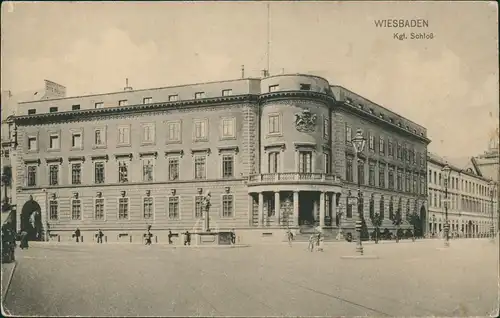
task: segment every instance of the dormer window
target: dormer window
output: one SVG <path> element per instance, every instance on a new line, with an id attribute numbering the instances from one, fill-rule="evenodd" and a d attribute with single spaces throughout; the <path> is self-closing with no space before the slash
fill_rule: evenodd
<path id="1" fill-rule="evenodd" d="M 126 100 L 120 100 L 119 102 L 119 106 L 127 106 L 128 105 L 128 101 Z"/>
<path id="2" fill-rule="evenodd" d="M 406 126 L 406 129 L 409 130 L 410 130 L 409 126 Z"/>
<path id="3" fill-rule="evenodd" d="M 381 114 L 378 116 L 382 119 L 384 119 L 384 114 Z"/>
<path id="4" fill-rule="evenodd" d="M 279 90 L 279 85 L 270 85 L 269 88 L 269 92 L 275 92 Z"/>
<path id="5" fill-rule="evenodd" d="M 95 105 L 95 109 L 99 109 L 104 107 L 103 102 L 96 102 Z"/>
<path id="6" fill-rule="evenodd" d="M 305 84 L 301 83 L 300 86 L 300 90 L 307 90 L 307 91 L 311 90 L 311 84 Z"/>
<path id="7" fill-rule="evenodd" d="M 169 102 L 179 101 L 178 100 L 178 95 L 169 95 L 169 99 L 168 97 Z"/>
<path id="8" fill-rule="evenodd" d="M 390 122 L 393 123 L 394 123 L 394 119 L 392 118 L 390 118 Z"/>
<path id="9" fill-rule="evenodd" d="M 370 108 L 370 113 L 373 114 L 374 114 L 374 109 L 372 108 Z"/>
<path id="10" fill-rule="evenodd" d="M 78 110 L 80 110 L 80 105 L 72 105 L 72 109 L 73 111 Z"/>
<path id="11" fill-rule="evenodd" d="M 363 105 L 362 104 L 358 104 L 358 107 L 359 109 L 363 109 Z"/>
<path id="12" fill-rule="evenodd" d="M 52 113 L 57 112 L 58 111 L 58 107 L 50 107 L 49 112 Z"/>
<path id="13" fill-rule="evenodd" d="M 143 104 L 148 104 L 152 103 L 152 97 L 147 97 L 143 98 Z"/>
<path id="14" fill-rule="evenodd" d="M 28 115 L 32 115 L 36 114 L 36 109 L 29 109 L 28 111 Z"/>
<path id="15" fill-rule="evenodd" d="M 222 90 L 222 96 L 231 96 L 232 94 L 232 89 L 226 89 Z"/>
<path id="16" fill-rule="evenodd" d="M 205 92 L 196 92 L 195 95 L 195 99 L 200 99 L 205 98 Z"/>

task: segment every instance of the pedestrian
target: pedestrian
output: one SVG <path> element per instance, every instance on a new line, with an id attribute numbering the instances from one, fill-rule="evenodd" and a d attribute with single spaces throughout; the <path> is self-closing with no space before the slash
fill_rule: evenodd
<path id="1" fill-rule="evenodd" d="M 173 243 L 172 240 L 173 235 L 171 231 L 172 230 L 169 230 L 168 237 L 168 243 L 171 244 Z"/>
<path id="2" fill-rule="evenodd" d="M 22 231 L 21 233 L 20 244 L 20 248 L 23 249 L 27 249 L 29 248 L 28 239 L 28 235 L 27 231 Z"/>
<path id="3" fill-rule="evenodd" d="M 79 243 L 80 233 L 80 232 L 79 228 L 77 228 L 74 233 L 74 234 L 76 238 L 76 243 Z"/>
<path id="4" fill-rule="evenodd" d="M 320 234 L 318 234 L 318 244 L 317 251 L 319 251 L 323 252 L 324 248 L 324 237 Z"/>
<path id="5" fill-rule="evenodd" d="M 287 232 L 287 237 L 290 248 L 292 246 L 293 236 L 293 234 L 291 230 L 289 228 Z"/>
<path id="6" fill-rule="evenodd" d="M 149 229 L 148 227 L 147 233 L 145 235 L 146 240 L 145 245 L 151 245 L 152 243 L 152 234 Z"/>
<path id="7" fill-rule="evenodd" d="M 102 239 L 104 235 L 102 231 L 100 230 L 102 229 L 98 229 L 97 238 L 97 243 L 101 243 L 102 245 L 103 241 Z"/>
<path id="8" fill-rule="evenodd" d="M 183 234 L 185 234 L 184 243 L 184 245 L 189 245 L 190 247 L 191 237 L 191 233 L 190 235 L 189 231 L 187 231 Z"/>
<path id="9" fill-rule="evenodd" d="M 233 228 L 231 232 L 231 242 L 234 246 L 236 240 L 235 229 Z"/>
<path id="10" fill-rule="evenodd" d="M 313 232 L 309 238 L 309 242 L 308 249 L 311 253 L 312 252 L 314 251 L 314 247 L 316 239 L 316 236 Z"/>

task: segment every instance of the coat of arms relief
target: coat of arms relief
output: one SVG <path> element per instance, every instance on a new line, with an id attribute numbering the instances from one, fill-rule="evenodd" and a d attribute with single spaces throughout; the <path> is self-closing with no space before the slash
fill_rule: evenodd
<path id="1" fill-rule="evenodd" d="M 312 113 L 309 109 L 305 109 L 300 113 L 296 113 L 295 116 L 295 123 L 296 129 L 300 132 L 311 132 L 315 131 L 316 125 L 317 115 Z"/>

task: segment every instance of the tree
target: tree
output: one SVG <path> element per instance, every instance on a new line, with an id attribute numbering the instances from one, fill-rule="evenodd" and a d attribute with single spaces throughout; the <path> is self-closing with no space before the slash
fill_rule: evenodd
<path id="1" fill-rule="evenodd" d="M 2 211 L 6 211 L 10 210 L 10 205 L 8 197 L 7 188 L 11 186 L 12 184 L 12 170 L 10 166 L 3 166 L 1 178 L 1 182 L 4 187 L 4 192 L 3 197 L 4 199 L 2 203 Z"/>
<path id="2" fill-rule="evenodd" d="M 378 244 L 378 236 L 380 227 L 382 224 L 382 219 L 379 213 L 375 213 L 371 219 L 373 226 L 374 224 L 375 230 L 375 243 Z"/>
<path id="3" fill-rule="evenodd" d="M 410 215 L 409 222 L 413 227 L 414 231 L 414 236 L 419 237 L 423 236 L 422 225 L 422 221 L 420 217 L 417 213 L 414 213 Z"/>
<path id="4" fill-rule="evenodd" d="M 400 226 L 402 223 L 402 218 L 400 209 L 399 208 L 396 212 L 395 217 L 394 215 L 392 222 L 393 220 L 393 225 L 395 225 L 397 230 L 396 231 L 396 242 L 399 242 L 399 234 Z"/>

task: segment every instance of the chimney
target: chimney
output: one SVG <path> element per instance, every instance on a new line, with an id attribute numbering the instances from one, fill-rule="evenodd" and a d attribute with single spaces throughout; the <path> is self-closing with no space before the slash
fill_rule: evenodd
<path id="1" fill-rule="evenodd" d="M 244 74 L 245 70 L 244 65 L 241 65 L 241 78 L 244 79 Z"/>
<path id="2" fill-rule="evenodd" d="M 263 78 L 270 76 L 269 75 L 268 70 L 265 69 L 261 71 L 263 72 L 261 73 Z"/>
<path id="3" fill-rule="evenodd" d="M 281 74 L 285 74 L 285 69 L 283 67 L 282 70 Z"/>
<path id="4" fill-rule="evenodd" d="M 133 88 L 129 86 L 129 82 L 127 77 L 126 79 L 126 87 L 124 87 L 124 91 L 132 91 L 133 89 Z"/>

